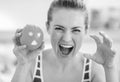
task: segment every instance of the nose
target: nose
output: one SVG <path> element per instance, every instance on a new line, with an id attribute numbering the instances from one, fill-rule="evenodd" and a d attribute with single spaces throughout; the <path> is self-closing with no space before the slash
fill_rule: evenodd
<path id="1" fill-rule="evenodd" d="M 63 41 L 67 42 L 71 42 L 72 40 L 72 36 L 70 32 L 65 32 L 63 36 Z"/>

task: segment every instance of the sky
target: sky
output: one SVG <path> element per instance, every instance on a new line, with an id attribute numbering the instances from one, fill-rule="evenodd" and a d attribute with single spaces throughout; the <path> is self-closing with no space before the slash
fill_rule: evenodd
<path id="1" fill-rule="evenodd" d="M 15 30 L 18 28 L 22 28 L 27 24 L 31 24 L 39 26 L 44 29 L 45 28 L 45 24 L 47 13 L 47 11 L 52 0 L 0 0 L 0 31 Z M 112 6 L 119 7 L 120 3 L 120 0 L 86 0 L 86 2 L 88 5 L 88 7 L 93 8 L 106 8 L 110 6 Z"/>

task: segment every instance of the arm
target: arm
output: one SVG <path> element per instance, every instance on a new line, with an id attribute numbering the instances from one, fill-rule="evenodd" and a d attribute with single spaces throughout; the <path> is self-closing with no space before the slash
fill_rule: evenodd
<path id="1" fill-rule="evenodd" d="M 22 65 L 19 64 L 16 68 L 16 70 L 11 82 L 32 82 L 32 78 L 30 72 L 29 68 L 30 70 L 30 64 L 26 64 Z"/>
<path id="2" fill-rule="evenodd" d="M 115 64 L 110 67 L 104 67 L 106 79 L 106 82 L 118 82 L 118 71 L 115 65 L 117 64 Z"/>
<path id="3" fill-rule="evenodd" d="M 101 65 L 96 63 L 97 62 L 92 61 L 92 65 L 91 74 L 92 75 L 91 82 L 106 82 L 105 74 L 104 69 Z"/>
<path id="4" fill-rule="evenodd" d="M 15 35 L 14 40 L 15 46 L 13 50 L 14 53 L 17 58 L 18 66 L 17 64 L 16 70 L 11 82 L 32 82 L 32 78 L 33 74 L 32 76 L 34 70 L 36 57 L 38 56 L 38 53 L 39 55 L 44 46 L 42 42 L 42 44 L 39 48 L 32 51 L 29 51 L 26 46 L 27 45 L 21 45 L 19 39 L 21 37 L 21 33 L 22 29 L 19 30 L 17 30 Z"/>
<path id="5" fill-rule="evenodd" d="M 101 65 L 94 62 L 92 64 L 92 82 L 118 82 L 118 77 L 117 68 L 115 67 L 115 63 L 113 67 L 111 66 L 110 68 L 106 67 L 104 67 Z"/>
<path id="6" fill-rule="evenodd" d="M 97 49 L 94 55 L 83 55 L 86 57 L 93 60 L 94 61 L 99 64 L 101 64 L 105 73 L 106 82 L 118 82 L 118 73 L 116 72 L 118 72 L 115 65 L 117 65 L 113 62 L 115 62 L 115 58 L 116 54 L 112 49 L 112 43 L 110 39 L 109 40 L 108 36 L 101 32 L 99 34 L 103 37 L 103 41 L 102 43 L 99 37 L 95 35 L 91 35 L 91 39 L 92 37 L 95 41 L 97 46 Z"/>

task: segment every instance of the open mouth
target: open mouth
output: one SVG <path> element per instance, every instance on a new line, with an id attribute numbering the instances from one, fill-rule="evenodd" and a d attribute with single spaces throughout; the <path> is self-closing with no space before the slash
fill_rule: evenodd
<path id="1" fill-rule="evenodd" d="M 65 55 L 69 55 L 72 51 L 74 47 L 69 45 L 59 45 L 59 48 L 62 54 Z"/>

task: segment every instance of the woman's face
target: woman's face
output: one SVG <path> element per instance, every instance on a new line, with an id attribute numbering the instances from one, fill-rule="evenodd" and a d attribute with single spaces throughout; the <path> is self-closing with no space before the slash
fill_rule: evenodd
<path id="1" fill-rule="evenodd" d="M 52 21 L 50 23 L 48 31 L 49 33 L 50 34 L 52 47 L 55 53 L 55 55 L 56 55 L 61 58 L 66 58 L 75 56 L 75 55 L 79 50 L 81 46 L 82 42 L 85 32 L 85 19 L 84 15 L 81 11 L 77 10 L 67 9 L 60 9 L 55 12 L 53 12 L 52 17 Z"/>

